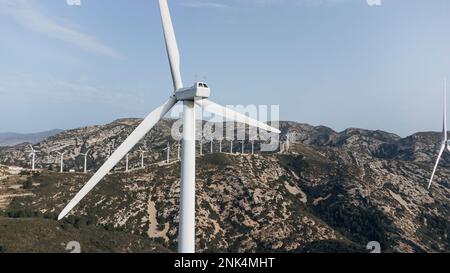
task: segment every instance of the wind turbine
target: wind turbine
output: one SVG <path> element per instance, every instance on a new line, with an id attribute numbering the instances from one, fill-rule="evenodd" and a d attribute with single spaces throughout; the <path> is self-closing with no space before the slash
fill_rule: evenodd
<path id="1" fill-rule="evenodd" d="M 87 173 L 87 158 L 90 151 L 90 149 L 88 150 L 84 153 L 80 153 L 80 155 L 84 156 L 84 173 Z"/>
<path id="2" fill-rule="evenodd" d="M 230 153 L 233 154 L 233 139 L 231 139 L 230 142 Z"/>
<path id="3" fill-rule="evenodd" d="M 68 152 L 66 151 L 62 153 L 58 152 L 55 152 L 60 155 L 60 173 L 63 173 L 64 171 L 64 166 L 63 161 L 64 155 Z"/>
<path id="4" fill-rule="evenodd" d="M 125 170 L 127 173 L 129 170 L 129 154 L 126 154 L 126 161 L 125 159 L 126 163 Z"/>
<path id="5" fill-rule="evenodd" d="M 177 157 L 179 161 L 181 158 L 181 143 L 179 140 L 178 144 Z"/>
<path id="6" fill-rule="evenodd" d="M 163 151 L 167 150 L 167 156 L 166 163 L 170 163 L 170 152 L 171 148 L 170 145 L 170 141 L 169 143 L 168 141 L 167 146 L 164 150 L 163 148 Z"/>
<path id="7" fill-rule="evenodd" d="M 113 139 L 112 141 L 112 145 L 111 143 L 108 143 L 108 158 L 111 157 L 112 153 L 112 149 L 114 149 L 115 145 L 115 139 Z"/>
<path id="8" fill-rule="evenodd" d="M 31 155 L 31 163 L 32 171 L 35 171 L 35 162 L 36 152 L 33 147 L 34 146 L 30 145 L 29 146 L 31 150 L 30 157 Z"/>
<path id="9" fill-rule="evenodd" d="M 109 172 L 174 106 L 177 102 L 182 102 L 184 106 L 183 113 L 183 138 L 181 168 L 180 199 L 180 207 L 178 249 L 179 253 L 195 253 L 195 188 L 196 152 L 196 108 L 200 103 L 204 106 L 204 110 L 228 119 L 254 126 L 264 130 L 279 134 L 280 130 L 214 103 L 207 99 L 210 97 L 211 91 L 207 84 L 200 82 L 196 83 L 191 87 L 183 88 L 180 70 L 180 58 L 167 0 L 159 0 L 162 22 L 174 87 L 174 92 L 170 97 L 168 101 L 148 115 L 144 120 L 119 147 L 67 206 L 62 211 L 58 219 L 64 218 Z"/>
<path id="10" fill-rule="evenodd" d="M 254 140 L 252 140 L 251 143 L 252 149 L 251 147 L 252 153 L 253 156 L 254 152 Z"/>
<path id="11" fill-rule="evenodd" d="M 213 154 L 214 150 L 213 152 L 214 148 L 213 149 L 214 142 L 213 141 L 215 140 L 211 139 L 210 144 L 210 153 Z"/>
<path id="12" fill-rule="evenodd" d="M 147 151 L 146 151 L 141 148 L 139 150 L 141 154 L 141 168 L 144 168 L 144 158 L 146 152 L 147 154 Z"/>
<path id="13" fill-rule="evenodd" d="M 447 127 L 447 80 L 445 80 L 444 83 L 444 101 L 443 106 L 444 110 L 443 117 L 443 137 L 442 141 L 437 160 L 434 167 L 431 178 L 430 178 L 428 186 L 428 189 L 430 189 L 433 182 L 433 179 L 438 166 L 441 158 L 446 148 L 449 152 L 450 150 L 450 141 L 448 140 Z"/>
<path id="14" fill-rule="evenodd" d="M 222 153 L 222 141 L 224 140 L 220 139 L 219 142 L 219 153 Z"/>
<path id="15" fill-rule="evenodd" d="M 241 144 L 241 151 L 243 155 L 245 152 L 245 141 L 243 140 Z"/>

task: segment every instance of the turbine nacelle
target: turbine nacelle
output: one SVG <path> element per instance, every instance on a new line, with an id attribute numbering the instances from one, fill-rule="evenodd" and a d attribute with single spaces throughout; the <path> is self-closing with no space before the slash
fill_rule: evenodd
<path id="1" fill-rule="evenodd" d="M 209 98 L 211 94 L 211 91 L 209 87 L 206 83 L 202 82 L 198 82 L 191 86 L 192 87 L 178 89 L 175 93 L 175 96 L 178 101 L 194 101 L 199 99 L 201 100 Z"/>

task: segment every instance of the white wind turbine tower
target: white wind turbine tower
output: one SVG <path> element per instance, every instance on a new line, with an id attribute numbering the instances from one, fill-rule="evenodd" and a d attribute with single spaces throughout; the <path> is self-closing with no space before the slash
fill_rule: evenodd
<path id="1" fill-rule="evenodd" d="M 31 155 L 31 165 L 32 171 L 35 171 L 35 164 L 36 152 L 33 147 L 34 146 L 30 145 L 29 146 L 31 150 L 30 157 Z"/>
<path id="2" fill-rule="evenodd" d="M 196 145 L 195 141 L 196 135 L 196 108 L 199 104 L 203 104 L 205 110 L 228 119 L 247 124 L 265 130 L 279 134 L 280 130 L 214 103 L 208 99 L 211 93 L 208 85 L 202 82 L 195 83 L 192 87 L 184 88 L 181 78 L 180 67 L 180 57 L 171 19 L 167 0 L 159 0 L 159 4 L 167 49 L 174 87 L 174 92 L 170 97 L 168 101 L 148 115 L 144 120 L 119 147 L 67 206 L 63 210 L 57 219 L 63 219 L 109 172 L 155 125 L 159 121 L 174 107 L 177 102 L 182 102 L 184 105 L 183 124 L 183 138 L 181 168 L 180 197 L 179 236 L 178 240 L 179 244 L 178 249 L 180 253 L 195 253 L 195 193 Z"/>
<path id="3" fill-rule="evenodd" d="M 435 173 L 439 164 L 441 158 L 446 148 L 449 152 L 450 150 L 450 141 L 448 140 L 447 127 L 447 82 L 445 79 L 444 84 L 444 100 L 443 105 L 444 109 L 443 118 L 443 137 L 442 141 L 437 160 L 434 167 L 430 180 L 429 179 L 428 189 L 430 189 L 432 184 Z"/>
<path id="4" fill-rule="evenodd" d="M 213 141 L 215 140 L 211 139 L 210 144 L 210 152 L 212 155 L 214 148 L 213 149 L 214 142 Z"/>
<path id="5" fill-rule="evenodd" d="M 125 170 L 127 173 L 129 170 L 129 154 L 126 154 L 126 160 L 125 158 L 126 163 Z"/>
<path id="6" fill-rule="evenodd" d="M 203 139 L 201 138 L 199 142 L 200 143 L 199 147 L 200 145 L 200 156 L 204 155 L 203 154 Z"/>
<path id="7" fill-rule="evenodd" d="M 90 151 L 90 149 L 88 150 L 84 153 L 80 153 L 80 155 L 84 156 L 84 173 L 87 173 L 87 158 Z"/>
<path id="8" fill-rule="evenodd" d="M 181 158 L 181 143 L 179 140 L 178 145 L 177 149 L 178 147 L 177 156 L 178 160 L 182 159 Z"/>
<path id="9" fill-rule="evenodd" d="M 63 173 L 64 171 L 64 165 L 63 161 L 64 159 L 64 155 L 68 152 L 66 151 L 62 153 L 58 152 L 55 152 L 60 155 L 60 173 Z"/>
<path id="10" fill-rule="evenodd" d="M 233 139 L 231 139 L 230 142 L 230 153 L 233 154 Z"/>
<path id="11" fill-rule="evenodd" d="M 219 153 L 222 153 L 222 144 L 223 140 L 221 138 L 219 141 Z"/>
<path id="12" fill-rule="evenodd" d="M 114 150 L 115 144 L 115 138 L 114 140 L 113 138 L 112 143 L 108 143 L 108 158 L 111 157 L 112 153 L 113 148 Z"/>
<path id="13" fill-rule="evenodd" d="M 145 167 L 144 165 L 144 161 L 145 153 L 147 153 L 147 151 L 146 151 L 141 148 L 142 149 L 139 149 L 141 156 L 141 168 L 145 169 L 143 168 Z"/>
<path id="14" fill-rule="evenodd" d="M 166 163 L 170 163 L 170 152 L 171 148 L 170 145 L 170 141 L 169 143 L 168 141 L 167 146 L 164 150 L 163 148 L 163 151 L 167 151 L 166 159 Z"/>
<path id="15" fill-rule="evenodd" d="M 243 140 L 241 144 L 241 151 L 243 155 L 245 152 L 245 141 Z"/>
<path id="16" fill-rule="evenodd" d="M 251 142 L 251 146 L 252 156 L 254 153 L 254 140 L 252 140 Z"/>

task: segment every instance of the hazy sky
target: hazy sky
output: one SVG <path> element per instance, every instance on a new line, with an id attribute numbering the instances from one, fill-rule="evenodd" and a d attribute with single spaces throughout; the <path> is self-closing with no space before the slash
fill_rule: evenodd
<path id="1" fill-rule="evenodd" d="M 417 131 L 440 130 L 442 122 L 442 93 L 443 77 L 450 77 L 450 0 L 383 0 L 381 6 L 369 6 L 365 0 L 170 0 L 170 4 L 182 59 L 182 74 L 185 85 L 191 85 L 196 80 L 206 79 L 212 88 L 214 101 L 228 105 L 245 104 L 280 105 L 281 119 L 331 127 L 337 131 L 352 127 L 387 130 L 404 136 Z M 164 46 L 157 0 L 81 0 L 81 6 L 69 6 L 65 0 L 0 0 L 0 131 L 31 132 L 57 128 L 66 129 L 95 124 L 104 124 L 121 117 L 143 117 L 165 100 L 172 91 L 171 77 Z"/>

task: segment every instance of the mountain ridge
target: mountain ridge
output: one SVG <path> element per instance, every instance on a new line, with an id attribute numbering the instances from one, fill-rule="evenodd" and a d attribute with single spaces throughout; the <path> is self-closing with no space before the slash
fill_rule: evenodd
<path id="1" fill-rule="evenodd" d="M 0 133 L 0 146 L 14 146 L 16 145 L 25 143 L 30 144 L 35 144 L 39 142 L 44 140 L 49 137 L 60 133 L 64 131 L 65 130 L 58 129 L 54 129 L 52 130 L 45 131 L 34 133 L 18 133 L 10 132 Z"/>

